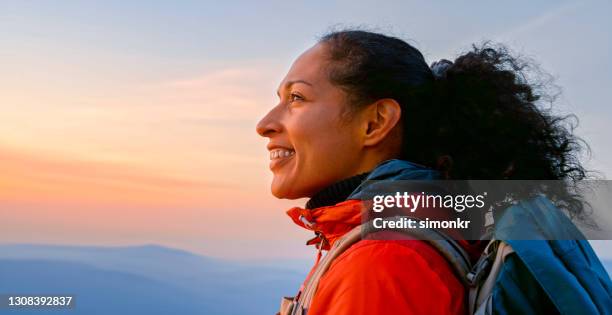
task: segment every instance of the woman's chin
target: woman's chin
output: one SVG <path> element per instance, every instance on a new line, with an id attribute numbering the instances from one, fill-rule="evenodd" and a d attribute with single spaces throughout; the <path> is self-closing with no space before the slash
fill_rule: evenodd
<path id="1" fill-rule="evenodd" d="M 279 199 L 295 199 L 297 198 L 293 198 L 289 191 L 287 189 L 279 188 L 275 188 L 273 184 L 271 191 L 273 195 L 274 196 Z"/>
<path id="2" fill-rule="evenodd" d="M 271 191 L 274 196 L 279 199 L 297 199 L 305 197 L 300 194 L 299 190 L 295 190 L 295 185 L 292 185 L 275 177 L 271 185 Z"/>

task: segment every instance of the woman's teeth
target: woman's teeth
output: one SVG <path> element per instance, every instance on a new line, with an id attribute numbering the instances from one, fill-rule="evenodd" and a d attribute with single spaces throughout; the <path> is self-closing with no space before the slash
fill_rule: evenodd
<path id="1" fill-rule="evenodd" d="M 295 154 L 295 151 L 293 150 L 281 149 L 277 149 L 270 151 L 270 159 L 272 160 L 287 157 L 291 156 Z"/>

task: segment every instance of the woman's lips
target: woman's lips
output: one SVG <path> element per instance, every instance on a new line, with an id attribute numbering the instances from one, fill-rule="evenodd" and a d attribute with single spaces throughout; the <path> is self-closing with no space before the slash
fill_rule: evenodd
<path id="1" fill-rule="evenodd" d="M 273 170 L 279 166 L 283 164 L 294 157 L 295 153 L 295 150 L 283 148 L 275 148 L 277 149 L 270 150 L 270 164 L 269 166 L 271 170 Z"/>

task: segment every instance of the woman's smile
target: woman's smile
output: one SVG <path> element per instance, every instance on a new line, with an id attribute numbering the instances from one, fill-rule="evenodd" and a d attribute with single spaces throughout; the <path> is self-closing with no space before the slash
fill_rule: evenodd
<path id="1" fill-rule="evenodd" d="M 279 166 L 290 160 L 294 157 L 295 153 L 295 150 L 286 148 L 273 148 L 275 149 L 270 149 L 270 170 L 273 170 Z"/>

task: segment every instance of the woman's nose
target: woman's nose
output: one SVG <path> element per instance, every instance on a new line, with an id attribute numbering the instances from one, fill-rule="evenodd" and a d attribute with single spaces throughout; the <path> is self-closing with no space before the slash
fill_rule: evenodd
<path id="1" fill-rule="evenodd" d="M 256 131 L 260 136 L 265 137 L 270 137 L 271 134 L 281 132 L 282 126 L 277 116 L 276 107 L 269 111 L 258 123 L 256 127 Z"/>

